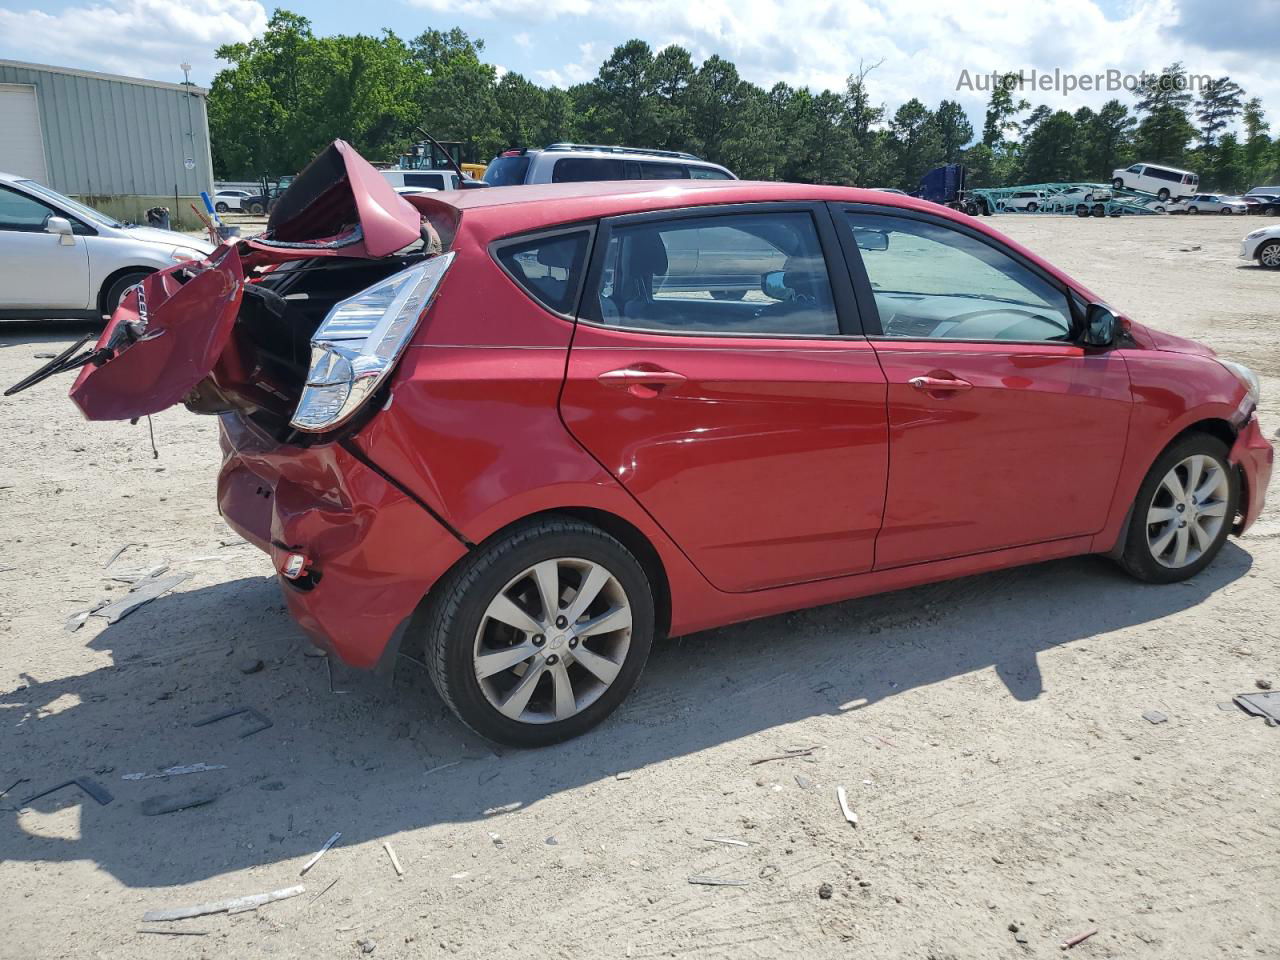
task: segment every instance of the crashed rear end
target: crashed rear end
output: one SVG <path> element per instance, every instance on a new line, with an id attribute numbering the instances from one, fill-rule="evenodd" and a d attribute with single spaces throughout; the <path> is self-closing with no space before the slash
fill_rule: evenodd
<path id="1" fill-rule="evenodd" d="M 356 437 L 362 424 L 387 403 L 394 367 L 432 305 L 455 255 L 448 250 L 457 226 L 457 211 L 436 201 L 404 199 L 347 144 L 337 141 L 308 166 L 278 202 L 263 236 L 221 245 L 209 258 L 152 274 L 126 296 L 70 391 L 88 420 L 133 419 L 182 403 L 194 413 L 219 415 L 224 460 L 218 483 L 218 505 L 229 526 L 272 557 L 292 614 L 316 642 L 355 666 L 374 666 L 427 590 L 466 548 L 425 506 L 364 454 Z"/>

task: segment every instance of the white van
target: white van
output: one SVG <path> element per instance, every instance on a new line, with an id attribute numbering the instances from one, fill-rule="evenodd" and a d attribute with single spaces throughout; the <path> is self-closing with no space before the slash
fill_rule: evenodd
<path id="1" fill-rule="evenodd" d="M 701 159 L 689 153 L 618 146 L 555 143 L 541 149 L 515 148 L 504 151 L 489 163 L 484 178 L 491 187 L 526 184 L 593 181 L 695 179 L 726 180 L 738 179 L 727 168 Z"/>
<path id="2" fill-rule="evenodd" d="M 380 172 L 395 188 L 424 188 L 438 190 L 458 189 L 459 183 L 458 173 L 451 170 L 415 170 L 387 169 Z"/>
<path id="3" fill-rule="evenodd" d="M 1199 177 L 1195 173 L 1170 167 L 1154 164 L 1138 163 L 1127 168 L 1114 170 L 1112 184 L 1117 189 L 1128 189 L 1154 194 L 1162 201 L 1190 196 L 1198 192 Z"/>

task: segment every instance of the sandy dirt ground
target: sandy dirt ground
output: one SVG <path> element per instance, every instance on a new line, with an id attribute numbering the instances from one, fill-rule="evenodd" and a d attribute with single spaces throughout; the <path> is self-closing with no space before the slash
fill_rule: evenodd
<path id="1" fill-rule="evenodd" d="M 145 424 L 85 424 L 65 398 L 66 381 L 47 383 L 0 405 L 0 790 L 25 777 L 0 803 L 0 958 L 407 957 L 778 957 L 1007 958 L 1060 956 L 1063 939 L 1098 929 L 1068 955 L 1095 958 L 1280 956 L 1280 793 L 1276 789 L 1280 732 L 1223 704 L 1261 679 L 1280 682 L 1280 508 L 1189 584 L 1141 586 L 1098 557 L 1057 562 L 772 618 L 661 644 L 632 698 L 594 734 L 534 753 L 492 749 L 453 722 L 417 667 L 405 662 L 390 686 L 315 657 L 284 612 L 268 561 L 221 524 L 213 498 L 218 452 L 213 421 L 171 410 L 155 418 L 155 459 Z M 1260 221 L 1220 217 L 1106 220 L 1005 216 L 997 224 L 1139 319 L 1201 340 L 1263 373 L 1265 433 L 1280 429 L 1280 276 L 1236 260 L 1240 235 Z M 112 578 L 160 565 L 191 576 L 174 591 L 111 626 L 95 615 L 76 633 L 63 628 L 69 615 L 129 589 Z M 0 382 L 14 382 L 85 329 L 70 323 L 0 327 Z M 242 913 L 144 925 L 143 912 L 271 891 L 301 883 L 306 894 Z M 74 787 L 19 808 L 28 795 L 75 777 L 90 777 L 115 797 L 103 807 Z M 147 817 L 143 802 L 201 794 L 217 798 L 201 807 Z M 195 721 L 247 706 L 274 724 L 258 733 L 245 715 L 196 728 Z M 165 779 L 124 777 L 199 762 L 224 768 Z M 860 825 L 849 827 L 836 805 L 835 786 L 844 784 Z M 335 831 L 342 837 L 303 879 L 299 870 Z M 751 764 L 791 748 L 813 748 L 809 756 Z M 382 843 L 387 841 L 404 867 L 398 878 Z M 691 885 L 699 875 L 742 885 Z"/>

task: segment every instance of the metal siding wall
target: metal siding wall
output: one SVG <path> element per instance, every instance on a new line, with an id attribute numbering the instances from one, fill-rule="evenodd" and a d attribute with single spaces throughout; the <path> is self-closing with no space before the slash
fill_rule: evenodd
<path id="1" fill-rule="evenodd" d="M 180 195 L 190 196 L 213 188 L 204 95 L 131 82 L 58 73 L 0 64 L 0 83 L 30 83 L 37 87 L 50 184 L 55 190 L 74 195 L 122 195 L 172 197 L 176 183 Z M 183 161 L 187 156 L 195 160 L 195 168 L 187 171 Z M 194 136 L 188 137 L 188 123 Z"/>

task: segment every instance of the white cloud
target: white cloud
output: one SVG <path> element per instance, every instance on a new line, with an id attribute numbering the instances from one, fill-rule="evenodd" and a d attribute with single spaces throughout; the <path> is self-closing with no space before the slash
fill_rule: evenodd
<path id="1" fill-rule="evenodd" d="M 252 0 L 106 0 L 99 3 L 68 7 L 56 13 L 0 6 L 0 57 L 179 82 L 183 79 L 179 64 L 186 61 L 193 66 L 192 81 L 206 87 L 219 67 L 213 52 L 220 44 L 246 41 L 266 28 L 267 16 L 263 3 Z"/>
<path id="2" fill-rule="evenodd" d="M 512 38 L 517 45 L 525 49 L 531 49 L 533 42 L 531 35 L 527 32 L 521 32 L 514 35 Z"/>

